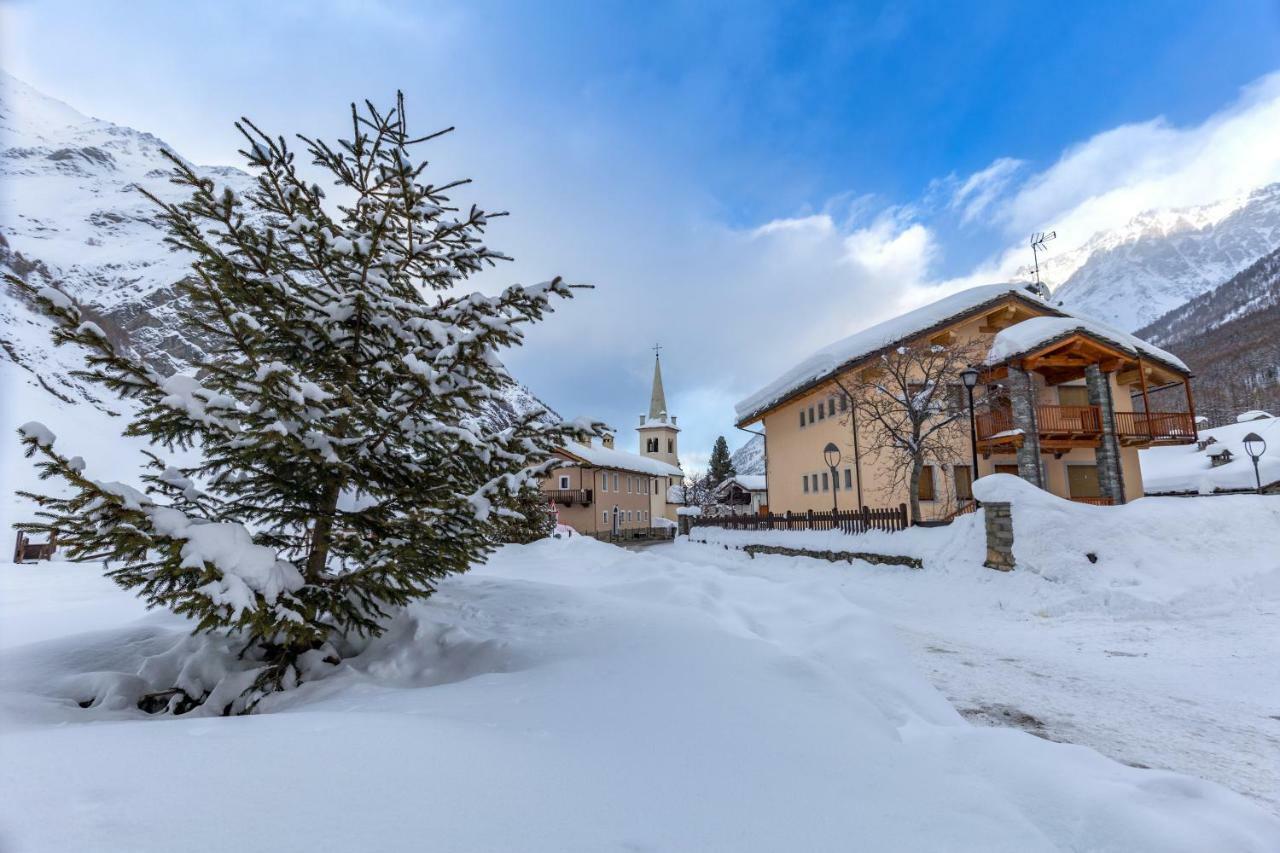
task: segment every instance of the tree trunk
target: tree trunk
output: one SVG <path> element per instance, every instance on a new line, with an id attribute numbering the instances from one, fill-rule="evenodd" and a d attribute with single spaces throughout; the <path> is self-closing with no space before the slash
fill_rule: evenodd
<path id="1" fill-rule="evenodd" d="M 920 521 L 920 509 L 919 492 L 920 476 L 923 466 L 923 460 L 918 457 L 912 459 L 911 474 L 908 484 L 910 517 L 913 525 Z"/>
<path id="2" fill-rule="evenodd" d="M 311 547 L 306 567 L 306 578 L 308 582 L 315 582 L 320 578 L 325 568 L 332 539 L 332 531 L 340 489 L 340 481 L 335 477 L 327 485 L 317 508 L 317 515 L 313 529 Z"/>

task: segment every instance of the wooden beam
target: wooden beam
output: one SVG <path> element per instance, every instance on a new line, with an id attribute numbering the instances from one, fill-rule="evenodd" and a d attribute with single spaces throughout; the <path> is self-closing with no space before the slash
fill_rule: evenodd
<path id="1" fill-rule="evenodd" d="M 1183 384 L 1192 424 L 1194 436 L 1198 442 L 1198 425 L 1196 421 L 1196 412 L 1190 384 L 1189 377 L 1183 379 Z"/>
<path id="2" fill-rule="evenodd" d="M 1140 357 L 1138 358 L 1138 370 L 1141 383 L 1141 389 L 1144 406 L 1144 417 L 1147 427 L 1148 434 L 1152 436 L 1151 415 L 1151 409 L 1148 394 L 1146 378 L 1146 371 Z"/>

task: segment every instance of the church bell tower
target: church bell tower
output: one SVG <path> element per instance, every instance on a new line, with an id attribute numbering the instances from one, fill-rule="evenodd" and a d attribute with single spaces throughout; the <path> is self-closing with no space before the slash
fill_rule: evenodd
<path id="1" fill-rule="evenodd" d="M 654 346 L 655 356 L 653 379 L 648 414 L 640 416 L 640 424 L 637 430 L 639 434 L 639 454 L 679 467 L 678 450 L 678 437 L 679 429 L 676 423 L 677 418 L 668 414 L 660 363 L 659 346 Z"/>

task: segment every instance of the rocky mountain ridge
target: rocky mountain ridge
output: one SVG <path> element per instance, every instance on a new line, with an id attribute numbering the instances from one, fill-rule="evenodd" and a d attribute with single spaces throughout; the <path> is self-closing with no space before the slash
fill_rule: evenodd
<path id="1" fill-rule="evenodd" d="M 165 200 L 178 200 L 185 191 L 169 183 L 170 164 L 162 152 L 174 150 L 154 135 L 85 115 L 0 71 L 0 179 L 6 191 L 0 195 L 0 269 L 26 281 L 52 285 L 67 293 L 119 345 L 127 346 L 164 375 L 186 370 L 201 362 L 206 350 L 200 338 L 180 330 L 177 323 L 178 283 L 188 272 L 189 258 L 167 246 L 154 204 L 137 190 L 141 186 Z M 69 372 L 82 366 L 77 352 L 51 346 L 48 323 L 16 288 L 1 284 L 5 298 L 0 304 L 0 355 L 27 369 L 34 382 L 66 401 L 83 400 L 99 406 L 107 405 Z M 547 408 L 525 387 L 516 385 L 488 407 L 487 415 L 502 426 L 533 408 Z M 195 167 L 199 173 L 241 194 L 252 187 L 252 177 L 238 168 Z"/>

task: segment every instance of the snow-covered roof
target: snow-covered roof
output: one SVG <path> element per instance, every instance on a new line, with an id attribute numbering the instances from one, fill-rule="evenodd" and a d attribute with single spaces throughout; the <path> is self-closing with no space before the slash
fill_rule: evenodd
<path id="1" fill-rule="evenodd" d="M 562 449 L 567 453 L 582 460 L 591 465 L 603 468 L 612 468 L 660 476 L 683 476 L 680 468 L 661 461 L 630 452 L 595 445 L 589 446 L 574 442 L 566 442 Z"/>
<path id="2" fill-rule="evenodd" d="M 834 375 L 854 363 L 896 343 L 914 338 L 1009 297 L 1015 297 L 1039 308 L 1050 316 L 1030 319 L 1006 328 L 996 337 L 1007 336 L 1003 359 L 1034 347 L 1036 342 L 1051 340 L 1070 330 L 1085 331 L 1134 353 L 1139 353 L 1185 372 L 1189 372 L 1185 364 L 1175 356 L 1133 336 L 1101 322 L 1078 316 L 1046 302 L 1028 290 L 1024 284 L 1008 282 L 970 288 L 872 326 L 834 343 L 816 352 L 754 394 L 738 402 L 735 407 L 738 423 L 745 423 L 792 395 Z M 1028 338 L 1035 339 L 1019 351 L 1012 348 L 1015 343 L 1025 343 Z M 1057 334 L 1047 335 L 1046 329 L 1055 329 Z M 1062 325 L 1050 325 L 1054 320 Z"/>
<path id="3" fill-rule="evenodd" d="M 738 422 L 742 423 L 761 413 L 787 397 L 817 382 L 830 377 L 849 364 L 902 340 L 908 339 L 949 322 L 959 315 L 965 314 L 1013 295 L 1053 313 L 1062 313 L 1028 291 L 1024 285 L 1016 283 L 1001 283 L 970 288 L 859 331 L 816 352 L 755 393 L 737 403 L 735 407 Z"/>
<path id="4" fill-rule="evenodd" d="M 1083 333 L 1112 344 L 1129 353 L 1151 358 L 1189 373 L 1186 364 L 1172 354 L 1118 329 L 1095 320 L 1073 316 L 1042 316 L 1028 319 L 1005 328 L 996 334 L 985 360 L 988 365 L 999 364 L 1076 333 Z"/>
<path id="5" fill-rule="evenodd" d="M 1258 410 L 1251 410 L 1239 414 L 1236 419 L 1237 423 L 1242 423 L 1271 418 L 1275 417 L 1266 411 Z"/>
<path id="6" fill-rule="evenodd" d="M 681 429 L 672 421 L 661 418 L 644 418 L 637 429 L 662 428 L 678 432 Z"/>
<path id="7" fill-rule="evenodd" d="M 749 491 L 766 491 L 766 475 L 742 474 L 729 477 L 717 487 L 717 493 L 728 488 L 729 485 L 735 483 L 744 490 Z"/>

